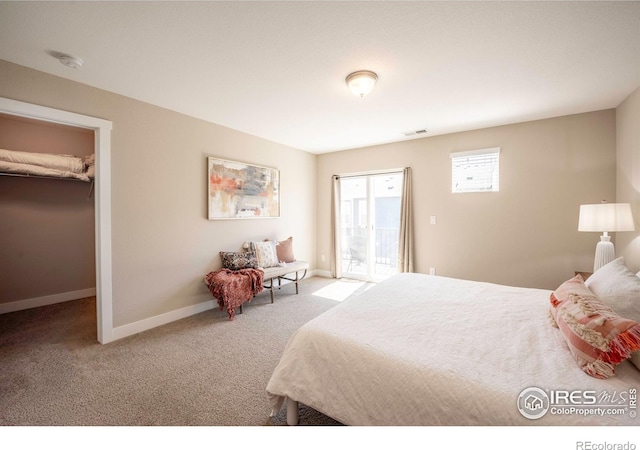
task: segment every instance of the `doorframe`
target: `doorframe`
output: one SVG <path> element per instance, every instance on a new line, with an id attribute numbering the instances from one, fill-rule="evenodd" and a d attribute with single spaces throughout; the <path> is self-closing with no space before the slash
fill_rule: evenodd
<path id="1" fill-rule="evenodd" d="M 107 120 L 38 105 L 0 97 L 0 113 L 94 130 L 94 147 L 96 163 L 96 171 L 94 183 L 95 209 L 96 285 L 97 339 L 102 345 L 113 341 L 113 312 L 111 230 L 111 168 L 110 163 L 112 122 Z"/>
<path id="2" fill-rule="evenodd" d="M 375 262 L 376 258 L 375 251 L 375 239 L 376 234 L 375 219 L 375 200 L 373 203 L 370 198 L 374 190 L 372 177 L 383 175 L 394 175 L 399 174 L 404 176 L 404 169 L 389 169 L 348 173 L 336 176 L 341 179 L 365 177 L 367 183 L 366 190 L 366 198 L 367 220 L 366 230 L 367 236 L 366 261 L 367 269 L 364 275 L 355 274 L 347 272 L 350 278 L 371 282 L 375 282 L 379 281 L 375 276 Z M 342 237 L 342 226 L 340 221 L 340 229 L 337 234 Z M 340 215 L 342 214 L 342 200 L 339 207 Z M 342 273 L 346 273 L 343 268 Z M 333 224 L 334 228 L 337 225 Z"/>

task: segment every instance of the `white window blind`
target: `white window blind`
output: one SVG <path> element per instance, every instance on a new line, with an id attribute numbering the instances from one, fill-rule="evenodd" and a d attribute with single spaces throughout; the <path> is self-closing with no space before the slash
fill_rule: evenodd
<path id="1" fill-rule="evenodd" d="M 479 192 L 495 192 L 499 191 L 499 160 L 500 148 L 489 148 L 485 149 L 451 153 L 450 156 L 452 163 L 452 193 Z"/>

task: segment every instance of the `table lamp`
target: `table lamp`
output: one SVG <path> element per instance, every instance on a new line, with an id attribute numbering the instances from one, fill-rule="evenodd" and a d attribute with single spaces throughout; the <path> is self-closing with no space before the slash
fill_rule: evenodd
<path id="1" fill-rule="evenodd" d="M 630 203 L 603 203 L 599 204 L 588 204 L 580 206 L 579 224 L 578 230 L 582 232 L 603 232 L 596 247 L 594 266 L 594 273 L 601 267 L 615 259 L 615 251 L 613 243 L 610 240 L 609 232 L 631 231 L 635 231 L 635 228 Z"/>

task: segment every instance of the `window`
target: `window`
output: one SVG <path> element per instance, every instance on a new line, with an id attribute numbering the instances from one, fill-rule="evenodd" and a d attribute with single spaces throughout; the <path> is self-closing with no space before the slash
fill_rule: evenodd
<path id="1" fill-rule="evenodd" d="M 499 192 L 499 160 L 500 148 L 485 149 L 451 153 L 450 156 L 452 163 L 452 193 L 479 192 Z"/>
<path id="2" fill-rule="evenodd" d="M 340 217 L 350 217 L 349 222 L 343 219 L 336 235 L 340 236 L 340 250 L 335 253 L 341 256 L 343 273 L 350 277 L 368 280 L 381 280 L 396 273 L 398 269 L 400 220 L 404 175 L 403 171 L 386 171 L 340 176 L 339 189 L 341 204 Z"/>

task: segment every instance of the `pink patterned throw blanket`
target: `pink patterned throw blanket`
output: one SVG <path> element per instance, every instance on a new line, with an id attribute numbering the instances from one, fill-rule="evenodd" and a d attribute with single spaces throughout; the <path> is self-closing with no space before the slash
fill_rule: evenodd
<path id="1" fill-rule="evenodd" d="M 217 301 L 221 311 L 225 307 L 231 321 L 235 316 L 235 309 L 242 305 L 244 302 L 249 301 L 257 294 L 263 290 L 263 286 L 264 272 L 256 269 L 243 269 L 237 270 L 222 269 L 206 274 L 205 280 L 211 293 Z"/>

